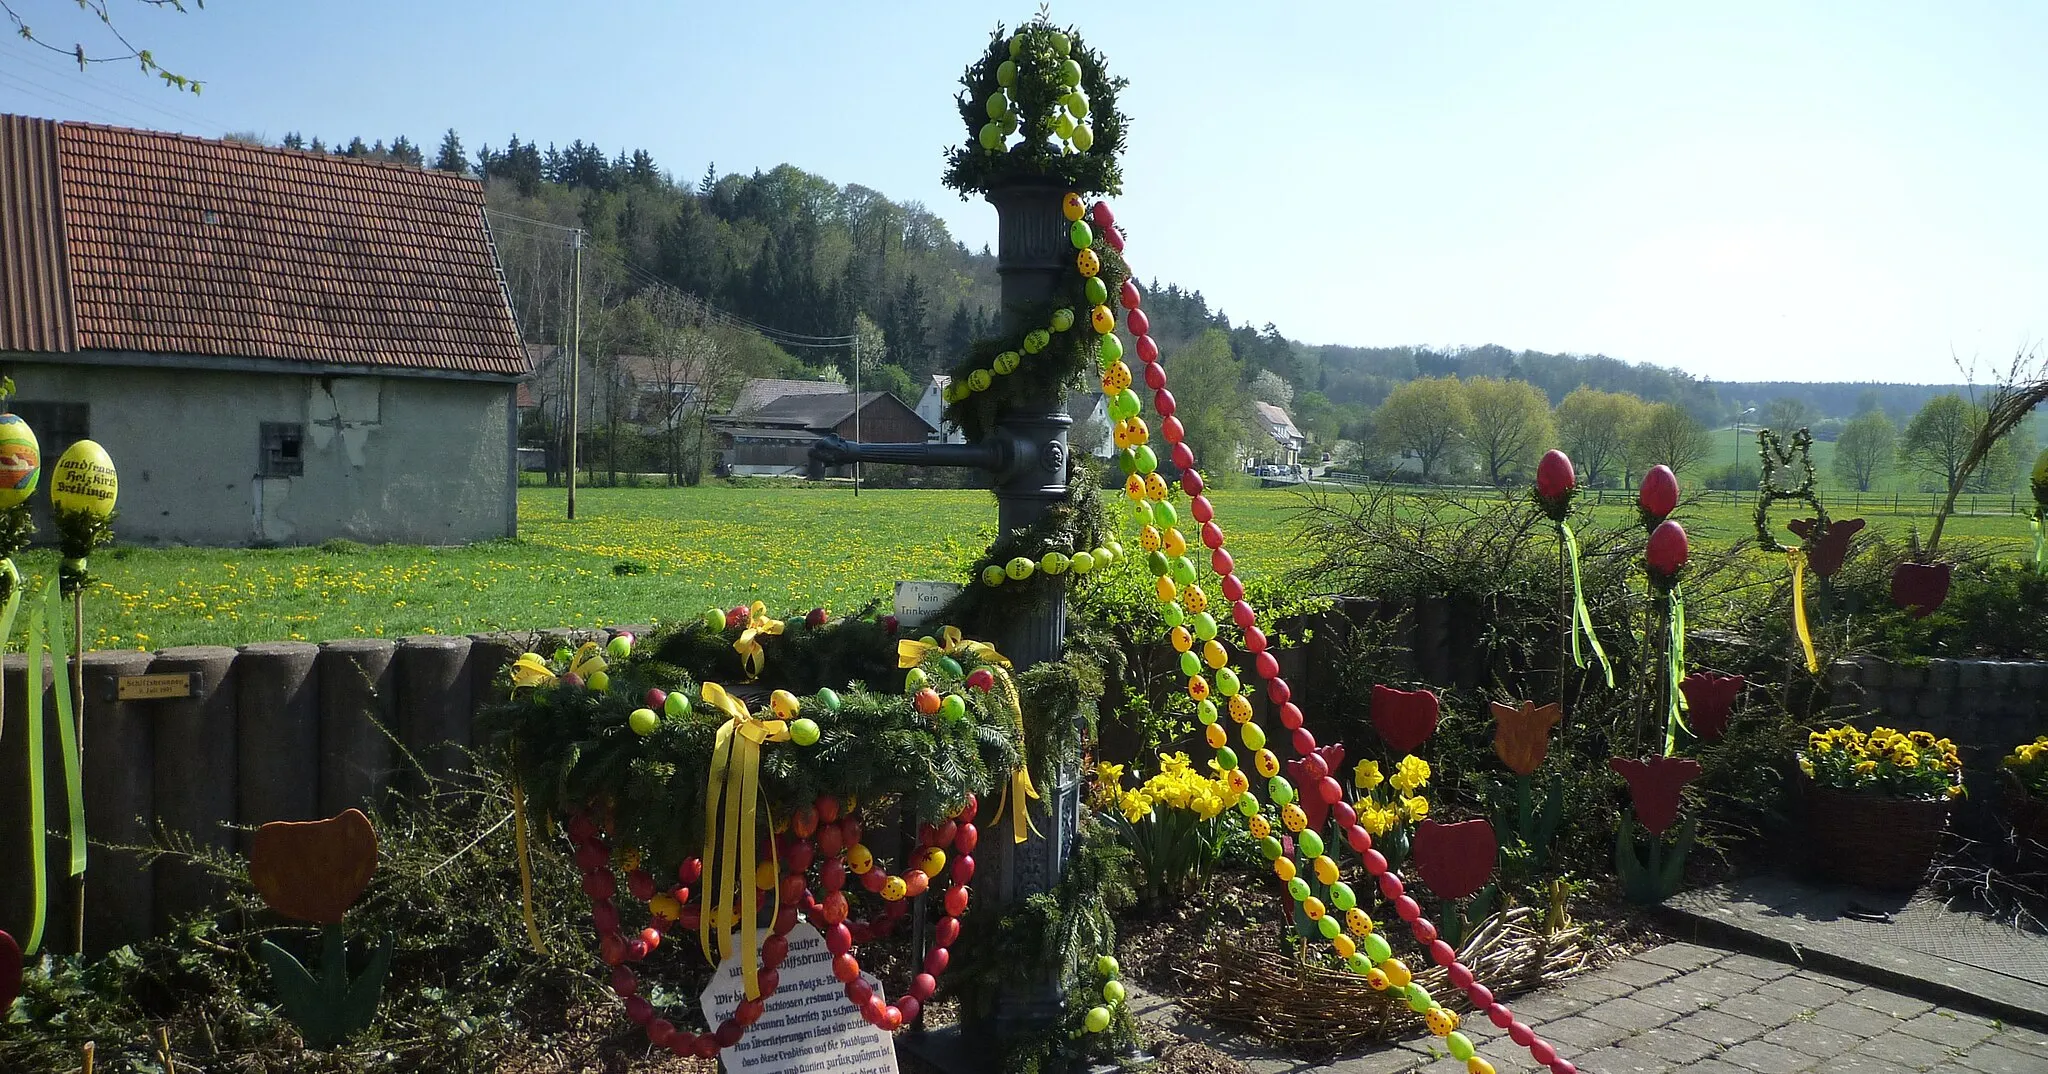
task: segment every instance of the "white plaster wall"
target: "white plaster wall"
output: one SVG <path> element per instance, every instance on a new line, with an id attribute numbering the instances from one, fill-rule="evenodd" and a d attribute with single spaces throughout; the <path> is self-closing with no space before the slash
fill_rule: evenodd
<path id="1" fill-rule="evenodd" d="M 21 400 L 89 403 L 91 436 L 106 448 L 121 474 L 117 537 L 125 543 L 206 545 L 311 544 L 338 537 L 370 542 L 453 544 L 512 535 L 516 531 L 515 478 L 510 430 L 512 386 L 503 383 L 390 377 L 353 377 L 7 362 Z M 259 479 L 262 422 L 302 423 L 305 427 L 303 476 Z"/>

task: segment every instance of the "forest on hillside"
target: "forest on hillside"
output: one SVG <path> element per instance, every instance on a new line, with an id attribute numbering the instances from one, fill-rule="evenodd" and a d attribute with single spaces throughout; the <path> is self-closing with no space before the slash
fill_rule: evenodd
<path id="1" fill-rule="evenodd" d="M 292 133 L 283 146 L 441 169 L 481 178 L 519 330 L 538 356 L 527 442 L 561 453 L 567 365 L 555 358 L 577 320 L 572 234 L 581 229 L 581 329 L 585 457 L 613 470 L 663 470 L 694 483 L 706 452 L 705 418 L 723 411 L 750 377 L 853 379 L 857 364 L 864 389 L 887 389 L 913 405 L 933 374 L 948 370 L 971 342 L 998 329 L 999 287 L 992 250 L 967 248 L 930 209 L 857 184 L 842 185 L 788 164 L 744 173 L 707 168 L 695 181 L 678 178 L 644 149 L 605 151 L 579 138 L 562 147 L 516 136 L 471 150 L 449 129 L 431 157 L 408 138 L 327 143 Z M 1309 345 L 1290 339 L 1272 322 L 1234 321 L 1195 288 L 1155 278 L 1147 286 L 1146 309 L 1162 349 L 1200 363 L 1218 436 L 1254 443 L 1253 398 L 1286 406 L 1314 452 L 1388 443 L 1374 417 L 1400 386 L 1433 377 L 1527 382 L 1554 409 L 1580 388 L 1627 397 L 1682 413 L 1700 427 L 1808 425 L 1829 442 L 1857 415 L 1881 410 L 1900 426 L 1946 386 L 1713 382 L 1678 370 L 1599 355 L 1551 354 L 1492 345 L 1463 347 Z"/>

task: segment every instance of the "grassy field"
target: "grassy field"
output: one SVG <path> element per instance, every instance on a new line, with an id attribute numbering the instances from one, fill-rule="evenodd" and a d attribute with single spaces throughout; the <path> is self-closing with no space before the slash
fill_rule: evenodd
<path id="1" fill-rule="evenodd" d="M 173 645 L 484 631 L 675 620 L 699 615 L 708 606 L 763 599 L 778 615 L 821 605 L 844 612 L 890 592 L 896 579 L 954 578 L 993 536 L 994 504 L 984 492 L 803 490 L 708 488 L 580 491 L 578 520 L 566 521 L 562 490 L 528 488 L 520 494 L 520 538 L 457 548 L 399 546 L 244 550 L 122 548 L 106 549 L 92 560 L 102 582 L 87 602 L 92 647 L 155 649 Z M 1292 490 L 1230 490 L 1213 496 L 1242 573 L 1270 576 L 1301 564 L 1309 555 L 1294 539 L 1290 516 L 1302 501 Z M 1749 532 L 1749 507 L 1732 502 L 1684 508 L 1679 515 L 1699 543 L 1728 542 Z M 1952 519 L 1952 535 L 1998 540 L 2017 554 L 2030 538 L 2024 521 L 2004 511 Z M 1920 507 L 1902 512 L 1864 510 L 1874 527 L 1901 533 L 1914 522 L 1925 532 L 1930 512 Z M 54 554 L 41 550 L 22 558 L 32 582 L 55 569 Z M 1633 517 L 1626 496 L 1610 494 L 1611 503 L 1595 510 L 1613 521 Z"/>

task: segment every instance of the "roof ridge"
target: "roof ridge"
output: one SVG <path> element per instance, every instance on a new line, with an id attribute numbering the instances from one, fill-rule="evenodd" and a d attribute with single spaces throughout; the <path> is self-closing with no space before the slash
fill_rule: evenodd
<path id="1" fill-rule="evenodd" d="M 252 143 L 223 137 L 213 138 L 152 128 L 127 127 L 84 121 L 47 119 L 60 129 L 72 128 L 181 141 L 246 151 L 330 161 L 445 177 L 482 188 L 483 183 L 474 176 L 449 172 L 426 166 L 415 166 L 401 162 L 348 156 L 338 153 Z"/>

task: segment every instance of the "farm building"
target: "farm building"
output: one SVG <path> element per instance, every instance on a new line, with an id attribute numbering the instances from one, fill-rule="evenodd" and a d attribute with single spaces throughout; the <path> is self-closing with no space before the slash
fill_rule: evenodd
<path id="1" fill-rule="evenodd" d="M 803 476 L 807 472 L 809 447 L 825 434 L 836 434 L 845 439 L 882 443 L 926 442 L 937 428 L 889 392 L 862 392 L 858 399 L 842 385 L 824 382 L 782 381 L 752 381 L 742 390 L 739 398 L 749 406 L 711 419 L 722 446 L 721 462 L 727 473 L 737 476 Z M 775 395 L 773 385 L 801 385 L 796 391 Z M 833 477 L 851 472 L 849 466 L 831 470 Z"/>
<path id="2" fill-rule="evenodd" d="M 0 362 L 19 388 L 13 408 L 37 430 L 47 460 L 81 437 L 104 444 L 121 472 L 119 537 L 132 542 L 225 545 L 315 543 L 332 538 L 445 544 L 512 535 L 515 530 L 515 387 L 527 367 L 483 214 L 484 192 L 474 179 L 395 165 L 164 133 L 0 115 Z"/>

